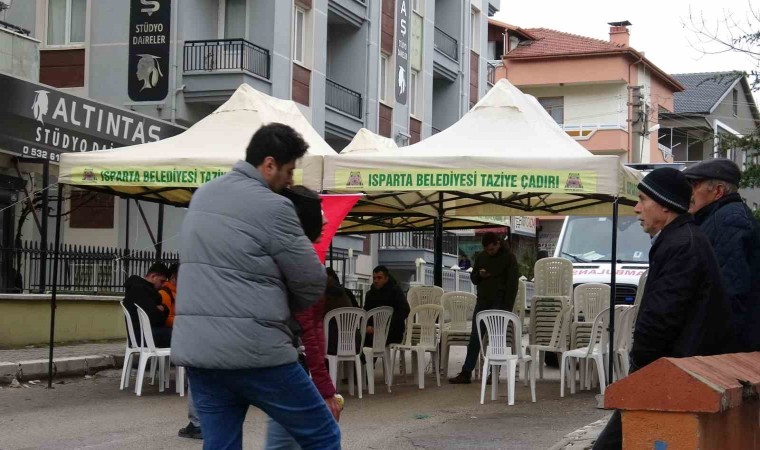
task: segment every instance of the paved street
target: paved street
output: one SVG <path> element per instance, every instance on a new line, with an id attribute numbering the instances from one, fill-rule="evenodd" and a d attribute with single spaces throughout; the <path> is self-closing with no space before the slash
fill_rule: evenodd
<path id="1" fill-rule="evenodd" d="M 531 404 L 529 390 L 520 384 L 517 389 L 516 404 L 509 408 L 506 403 L 506 385 L 501 384 L 499 401 L 479 405 L 479 384 L 455 387 L 444 382 L 438 389 L 432 376 L 427 377 L 425 390 L 421 391 L 410 383 L 395 385 L 391 395 L 379 386 L 374 396 L 367 395 L 361 400 L 347 395 L 346 409 L 341 421 L 344 449 L 546 449 L 558 442 L 568 433 L 605 417 L 609 413 L 595 408 L 594 391 L 560 398 L 557 371 L 549 371 L 550 380 L 539 382 L 537 387 L 538 403 Z M 151 449 L 200 448 L 200 443 L 176 437 L 177 429 L 187 423 L 185 399 L 169 391 L 162 394 L 153 386 L 146 384 L 143 397 L 137 398 L 132 391 L 118 391 L 118 370 L 99 372 L 93 379 L 69 379 L 51 392 L 40 386 L 17 389 L 3 387 L 0 391 L 0 449 L 35 448 Z M 245 448 L 262 448 L 265 422 L 262 414 L 252 408 L 245 425 Z M 450 371 L 459 367 L 463 358 L 463 349 L 454 348 Z"/>

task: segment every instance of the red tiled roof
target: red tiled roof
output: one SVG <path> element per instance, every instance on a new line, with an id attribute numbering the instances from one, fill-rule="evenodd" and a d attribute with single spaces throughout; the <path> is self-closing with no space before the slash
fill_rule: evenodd
<path id="1" fill-rule="evenodd" d="M 684 87 L 676 80 L 651 62 L 641 53 L 631 47 L 606 41 L 545 28 L 533 28 L 523 30 L 536 38 L 533 40 L 524 41 L 516 48 L 503 56 L 504 60 L 533 59 L 580 56 L 584 55 L 621 54 L 628 54 L 634 58 L 638 59 L 678 92 L 684 91 Z"/>
<path id="2" fill-rule="evenodd" d="M 526 30 L 520 27 L 508 24 L 507 23 L 495 20 L 496 19 L 489 18 L 488 21 L 489 24 L 503 29 L 511 31 L 517 34 L 526 39 L 536 39 L 536 36 L 533 35 Z"/>
<path id="3" fill-rule="evenodd" d="M 628 47 L 601 40 L 558 31 L 544 28 L 536 28 L 525 30 L 537 39 L 533 41 L 525 42 L 505 56 L 507 58 L 553 56 L 573 54 L 582 54 L 606 52 L 616 52 L 625 51 Z"/>

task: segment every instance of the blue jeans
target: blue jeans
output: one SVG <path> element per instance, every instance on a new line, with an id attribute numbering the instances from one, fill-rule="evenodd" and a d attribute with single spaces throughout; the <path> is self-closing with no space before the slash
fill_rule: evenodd
<path id="1" fill-rule="evenodd" d="M 242 449 L 242 428 L 248 408 L 252 405 L 260 409 L 281 425 L 304 450 L 321 449 L 340 450 L 340 430 L 326 404 L 302 367 L 296 362 L 284 365 L 266 368 L 235 370 L 223 370 L 188 368 L 194 403 L 200 419 L 204 440 L 204 449 Z"/>
<path id="2" fill-rule="evenodd" d="M 301 450 L 301 448 L 284 427 L 272 419 L 268 418 L 265 450 Z"/>

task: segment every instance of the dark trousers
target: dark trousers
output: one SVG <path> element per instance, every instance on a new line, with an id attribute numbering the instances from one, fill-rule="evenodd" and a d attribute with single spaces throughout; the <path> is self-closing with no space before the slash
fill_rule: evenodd
<path id="1" fill-rule="evenodd" d="M 489 309 L 484 303 L 479 301 L 476 305 L 475 309 L 473 313 L 471 334 L 467 348 L 466 358 L 461 372 L 471 373 L 475 368 L 480 350 L 480 339 L 478 335 L 478 331 L 476 317 L 479 312 Z"/>
<path id="2" fill-rule="evenodd" d="M 622 449 L 622 419 L 620 411 L 616 410 L 610 418 L 606 426 L 602 431 L 593 446 L 593 450 L 615 450 Z"/>
<path id="3" fill-rule="evenodd" d="M 171 342 L 172 328 L 168 327 L 153 327 L 152 330 L 153 334 L 154 342 L 157 348 L 171 348 Z"/>

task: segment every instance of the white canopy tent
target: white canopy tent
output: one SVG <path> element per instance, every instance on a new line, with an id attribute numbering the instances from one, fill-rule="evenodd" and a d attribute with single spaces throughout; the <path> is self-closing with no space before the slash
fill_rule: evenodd
<path id="1" fill-rule="evenodd" d="M 234 163 L 245 158 L 245 151 L 252 135 L 263 125 L 274 122 L 287 124 L 299 132 L 310 146 L 307 155 L 299 161 L 294 177 L 296 184 L 303 184 L 315 190 L 321 190 L 323 156 L 337 154 L 312 127 L 293 101 L 273 98 L 243 83 L 226 103 L 183 133 L 165 140 L 105 151 L 61 155 L 60 182 L 119 195 L 180 206 L 187 206 L 193 191 L 202 184 L 230 170 Z"/>
<path id="2" fill-rule="evenodd" d="M 524 94 L 505 80 L 500 80 L 474 108 L 455 124 L 440 133 L 411 146 L 400 148 L 378 146 L 325 157 L 323 188 L 330 193 L 364 192 L 366 196 L 353 210 L 343 229 L 370 231 L 402 227 L 431 227 L 433 217 L 455 218 L 515 215 L 611 215 L 610 203 L 618 197 L 621 201 L 621 214 L 631 214 L 640 175 L 638 171 L 625 167 L 618 157 L 593 155 L 565 133 L 544 110 L 535 98 Z"/>
<path id="3" fill-rule="evenodd" d="M 610 352 L 614 336 L 618 218 L 619 213 L 632 214 L 641 173 L 626 167 L 618 157 L 593 155 L 565 133 L 545 111 L 535 98 L 524 94 L 505 80 L 500 80 L 479 103 L 459 121 L 442 132 L 411 146 L 394 149 L 379 147 L 374 152 L 370 149 L 325 157 L 323 188 L 331 192 L 362 192 L 366 194 L 344 222 L 342 230 L 377 231 L 386 229 L 434 227 L 436 246 L 434 271 L 437 286 L 442 282 L 442 235 L 444 220 L 477 216 L 530 215 L 573 215 L 612 216 L 610 323 Z"/>
<path id="4" fill-rule="evenodd" d="M 366 128 L 361 128 L 350 143 L 341 151 L 341 155 L 372 154 L 389 151 L 398 151 L 399 149 L 394 140 L 374 133 Z M 451 216 L 443 218 L 443 226 L 447 229 L 468 229 L 486 226 L 503 225 L 503 218 L 493 217 L 459 217 Z M 392 222 L 394 229 L 414 227 L 413 223 L 419 226 L 420 220 L 432 226 L 430 219 L 421 219 L 417 217 L 406 217 L 397 219 Z M 357 216 L 346 218 L 342 225 L 341 231 L 345 233 L 358 227 Z M 377 220 L 372 217 L 364 217 L 359 220 L 363 222 Z M 380 226 L 379 230 L 387 230 L 388 226 Z M 362 231 L 371 231 L 365 224 Z M 388 218 L 383 218 L 386 222 Z"/>

